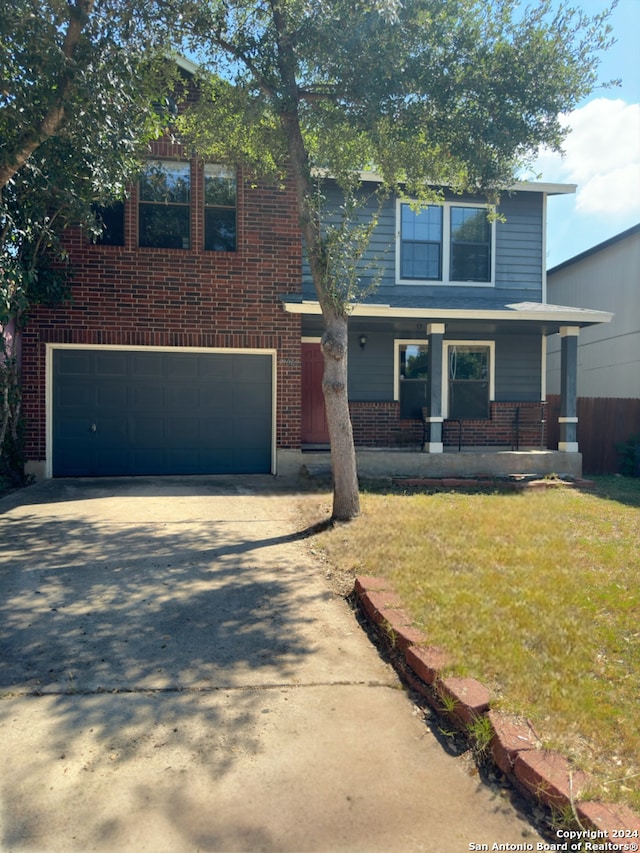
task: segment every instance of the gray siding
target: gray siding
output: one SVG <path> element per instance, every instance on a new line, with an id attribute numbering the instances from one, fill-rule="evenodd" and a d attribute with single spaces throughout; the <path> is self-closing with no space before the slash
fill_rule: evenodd
<path id="1" fill-rule="evenodd" d="M 540 400 L 541 390 L 541 362 L 542 344 L 541 337 L 534 335 L 504 335 L 496 337 L 496 353 L 495 396 L 497 401 L 533 401 Z"/>
<path id="2" fill-rule="evenodd" d="M 503 334 L 489 335 L 470 332 L 466 334 L 445 335 L 445 339 L 482 341 L 495 341 L 495 400 L 500 401 L 534 401 L 540 399 L 541 387 L 541 338 L 537 335 L 523 335 Z M 394 339 L 414 339 L 418 336 L 414 330 L 409 329 L 405 331 L 382 331 L 369 333 L 365 350 L 360 350 L 357 333 L 350 334 L 349 365 L 349 398 L 353 401 L 393 401 L 394 379 Z"/>
<path id="3" fill-rule="evenodd" d="M 379 280 L 375 301 L 398 303 L 398 298 L 405 297 L 414 301 L 421 295 L 426 297 L 439 295 L 446 299 L 447 294 L 479 296 L 483 291 L 492 293 L 508 291 L 514 300 L 540 301 L 542 296 L 543 244 L 543 195 L 538 193 L 517 193 L 503 196 L 498 212 L 506 219 L 496 223 L 495 288 L 487 288 L 434 285 L 396 285 L 395 263 L 396 259 L 396 198 L 386 200 L 379 212 L 379 222 L 361 263 L 361 282 L 366 285 L 377 276 Z M 303 291 L 306 298 L 314 298 L 314 292 L 306 260 L 303 266 Z M 327 208 L 339 209 L 341 197 L 334 187 L 326 191 Z M 370 216 L 378 208 L 375 199 L 369 199 L 363 210 L 362 217 Z M 464 196 L 447 199 L 465 201 L 483 201 Z"/>

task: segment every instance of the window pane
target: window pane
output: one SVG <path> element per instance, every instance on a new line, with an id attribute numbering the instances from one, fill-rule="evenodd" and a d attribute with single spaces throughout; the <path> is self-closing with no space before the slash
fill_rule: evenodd
<path id="1" fill-rule="evenodd" d="M 490 254 L 489 247 L 457 245 L 452 245 L 451 262 L 451 280 L 460 282 L 464 281 L 485 282 L 490 281 Z"/>
<path id="2" fill-rule="evenodd" d="M 453 346 L 449 348 L 449 378 L 456 380 L 483 380 L 488 378 L 489 364 L 489 347 Z"/>
<path id="3" fill-rule="evenodd" d="M 205 208 L 205 250 L 216 251 L 236 251 L 236 216 L 235 209 L 215 208 Z"/>
<path id="4" fill-rule="evenodd" d="M 449 377 L 449 417 L 453 419 L 489 418 L 489 395 L 490 347 L 466 345 L 449 347 L 448 369 Z"/>
<path id="5" fill-rule="evenodd" d="M 438 206 L 431 206 L 415 211 L 407 204 L 403 204 L 401 220 L 402 240 L 429 242 L 442 242 L 442 209 Z"/>
<path id="6" fill-rule="evenodd" d="M 204 245 L 205 250 L 214 251 L 236 251 L 236 179 L 235 170 L 229 167 L 213 164 L 206 164 L 204 168 L 205 194 L 204 224 L 205 228 Z"/>
<path id="7" fill-rule="evenodd" d="M 179 205 L 175 206 L 167 205 L 141 204 L 139 210 L 139 246 L 144 247 L 190 249 L 190 207 Z"/>
<path id="8" fill-rule="evenodd" d="M 422 408 L 428 405 L 429 401 L 428 368 L 428 345 L 407 344 L 400 347 L 400 417 L 410 419 L 422 419 Z"/>
<path id="9" fill-rule="evenodd" d="M 449 385 L 449 419 L 485 419 L 489 417 L 489 387 L 488 382 L 462 381 L 451 381 Z"/>
<path id="10" fill-rule="evenodd" d="M 420 345 L 403 345 L 400 349 L 400 361 L 401 377 L 405 379 L 426 379 L 428 375 L 428 347 Z"/>
<path id="11" fill-rule="evenodd" d="M 190 204 L 190 165 L 186 163 L 172 163 L 153 161 L 148 164 L 140 180 L 140 200 L 145 201 L 170 204 Z"/>
<path id="12" fill-rule="evenodd" d="M 234 171 L 226 167 L 207 164 L 205 167 L 205 206 L 218 206 L 235 207 L 236 203 L 236 180 Z"/>
<path id="13" fill-rule="evenodd" d="M 440 244 L 406 242 L 401 245 L 401 277 L 405 279 L 423 279 L 437 280 L 441 278 L 440 267 Z"/>
<path id="14" fill-rule="evenodd" d="M 437 280 L 441 278 L 442 209 L 437 206 L 430 206 L 417 211 L 412 210 L 409 204 L 401 204 L 401 278 L 421 280 Z"/>
<path id="15" fill-rule="evenodd" d="M 491 226 L 487 218 L 487 212 L 485 208 L 462 207 L 451 207 L 451 263 L 450 280 L 455 281 L 471 281 L 486 282 L 491 280 Z"/>
<path id="16" fill-rule="evenodd" d="M 487 210 L 483 208 L 461 207 L 451 207 L 451 224 L 452 240 L 456 241 L 473 242 L 488 242 L 490 235 L 490 224 L 487 218 Z"/>
<path id="17" fill-rule="evenodd" d="M 109 206 L 100 206 L 95 209 L 97 219 L 103 226 L 102 234 L 94 241 L 99 244 L 105 245 L 124 246 L 124 202 L 121 201 Z"/>

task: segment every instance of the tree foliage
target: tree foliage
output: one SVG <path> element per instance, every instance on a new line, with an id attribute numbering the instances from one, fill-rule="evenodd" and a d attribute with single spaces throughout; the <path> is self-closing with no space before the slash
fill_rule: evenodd
<path id="1" fill-rule="evenodd" d="M 334 482 L 334 518 L 348 518 L 358 514 L 357 481 L 346 386 L 347 317 L 354 297 L 344 263 L 330 245 L 346 241 L 333 228 L 322 228 L 322 188 L 317 175 L 329 174 L 340 183 L 349 209 L 356 194 L 361 170 L 376 170 L 382 192 L 399 190 L 423 202 L 440 198 L 441 187 L 484 194 L 494 201 L 543 145 L 558 151 L 565 135 L 559 117 L 570 110 L 596 85 L 598 56 L 610 43 L 605 13 L 591 19 L 578 10 L 543 0 L 525 8 L 513 0 L 293 0 L 201 0 L 181 4 L 185 42 L 212 75 L 203 85 L 208 93 L 183 125 L 207 156 L 244 163 L 258 171 L 275 173 L 289 167 L 295 181 L 302 233 L 325 325 L 322 346 L 325 359 L 324 389 L 332 451 Z"/>
<path id="2" fill-rule="evenodd" d="M 2 370 L 0 393 L 0 465 L 15 478 L 20 476 L 19 432 L 20 402 L 16 340 L 31 306 L 59 302 L 67 293 L 69 271 L 59 237 L 66 226 L 82 224 L 90 231 L 98 229 L 94 206 L 123 197 L 128 180 L 135 173 L 149 139 L 159 134 L 166 118 L 161 107 L 172 66 L 157 57 L 163 38 L 159 27 L 149 27 L 137 3 L 112 0 L 0 0 L 0 331 L 11 328 L 12 334 L 0 334 L 0 363 Z M 10 451 L 6 442 L 13 436 Z"/>

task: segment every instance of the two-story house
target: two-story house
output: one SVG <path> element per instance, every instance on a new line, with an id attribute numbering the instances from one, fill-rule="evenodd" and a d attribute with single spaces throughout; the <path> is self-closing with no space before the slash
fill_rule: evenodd
<path id="1" fill-rule="evenodd" d="M 154 145 L 146 171 L 125 202 L 104 213 L 106 231 L 95 245 L 78 229 L 67 241 L 74 272 L 71 303 L 34 311 L 23 337 L 22 368 L 29 471 L 41 476 L 267 473 L 297 470 L 306 451 L 322 448 L 327 442 L 322 399 L 319 307 L 304 265 L 293 188 L 254 183 L 233 167 L 194 159 L 173 143 L 162 141 Z M 574 190 L 564 185 L 520 184 L 504 194 L 497 219 L 488 218 L 485 203 L 473 197 L 447 196 L 444 204 L 417 211 L 404 197 L 385 201 L 362 272 L 380 278 L 379 287 L 353 309 L 350 319 L 349 394 L 356 447 L 409 451 L 417 471 L 448 449 L 509 450 L 545 447 L 544 416 L 519 417 L 528 407 L 540 414 L 545 398 L 546 336 L 559 332 L 562 340 L 563 418 L 560 449 L 568 458 L 577 455 L 575 403 L 576 340 L 580 327 L 611 319 L 605 312 L 549 305 L 545 301 L 545 213 L 548 196 Z M 554 459 L 532 470 L 577 470 Z M 519 458 L 513 470 L 526 469 Z"/>

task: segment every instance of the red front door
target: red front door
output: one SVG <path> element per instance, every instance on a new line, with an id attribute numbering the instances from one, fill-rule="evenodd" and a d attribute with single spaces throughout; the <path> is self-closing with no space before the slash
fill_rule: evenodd
<path id="1" fill-rule="evenodd" d="M 322 386 L 322 381 L 324 369 L 324 362 L 319 343 L 302 343 L 301 348 L 302 382 L 302 408 L 301 443 L 306 444 L 329 444 L 329 439 Z"/>

